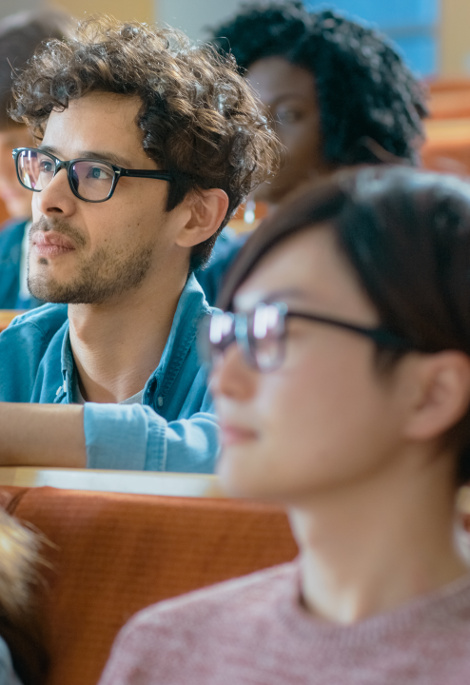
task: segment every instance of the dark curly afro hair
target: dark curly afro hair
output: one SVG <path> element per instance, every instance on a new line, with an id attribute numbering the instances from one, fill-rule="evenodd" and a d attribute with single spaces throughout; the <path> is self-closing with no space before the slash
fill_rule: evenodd
<path id="1" fill-rule="evenodd" d="M 416 164 L 418 146 L 424 139 L 422 120 L 428 114 L 423 89 L 388 39 L 371 28 L 350 20 L 332 10 L 310 12 L 297 0 L 287 2 L 244 4 L 236 16 L 211 30 L 212 39 L 220 53 L 232 52 L 243 74 L 258 59 L 274 56 L 282 57 L 291 63 L 306 69 L 314 76 L 319 107 L 324 160 L 334 166 L 391 161 L 394 156 Z"/>

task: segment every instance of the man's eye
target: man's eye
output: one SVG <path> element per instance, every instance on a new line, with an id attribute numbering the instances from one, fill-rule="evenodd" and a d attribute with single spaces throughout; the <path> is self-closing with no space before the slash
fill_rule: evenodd
<path id="1" fill-rule="evenodd" d="M 88 172 L 87 177 L 96 180 L 109 180 L 111 176 L 109 170 L 101 167 L 94 166 L 89 168 Z"/>

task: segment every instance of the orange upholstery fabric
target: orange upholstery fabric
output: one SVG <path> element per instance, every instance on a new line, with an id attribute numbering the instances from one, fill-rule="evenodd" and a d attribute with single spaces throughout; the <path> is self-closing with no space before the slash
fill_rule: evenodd
<path id="1" fill-rule="evenodd" d="M 9 215 L 5 205 L 3 201 L 0 198 L 0 224 L 6 221 L 9 217 Z M 1 226 L 0 229 L 1 231 Z"/>
<path id="2" fill-rule="evenodd" d="M 448 172 L 466 176 L 470 173 L 470 79 L 466 78 L 458 79 L 438 79 L 427 84 L 429 95 L 428 104 L 431 118 L 425 121 L 426 134 L 427 138 L 422 153 L 423 165 L 427 168 L 442 172 Z"/>
<path id="3" fill-rule="evenodd" d="M 470 172 L 470 118 L 426 122 L 426 133 L 427 139 L 423 147 L 421 155 L 424 168 L 446 173 L 454 173 L 461 176 L 468 176 Z"/>
<path id="4" fill-rule="evenodd" d="M 44 620 L 47 624 L 52 665 L 48 685 L 93 685 L 97 682 L 118 629 L 139 609 L 152 603 L 196 588 L 292 559 L 297 551 L 285 514 L 278 509 L 261 504 L 223 499 L 183 498 L 60 490 L 48 487 L 30 488 L 3 487 L 0 491 L 0 504 L 21 520 L 30 522 L 46 535 L 56 547 L 47 551 L 53 568 L 48 574 L 44 603 Z"/>
<path id="5" fill-rule="evenodd" d="M 427 83 L 429 97 L 428 105 L 432 119 L 446 119 L 466 117 L 470 117 L 470 79 L 466 78 L 458 79 L 440 79 Z"/>
<path id="6" fill-rule="evenodd" d="M 0 309 L 0 332 L 4 330 L 10 323 L 12 319 L 22 313 L 22 310 L 14 310 Z"/>
<path id="7" fill-rule="evenodd" d="M 470 84 L 465 90 L 447 91 L 431 93 L 429 104 L 430 114 L 433 119 L 465 118 L 470 116 Z"/>

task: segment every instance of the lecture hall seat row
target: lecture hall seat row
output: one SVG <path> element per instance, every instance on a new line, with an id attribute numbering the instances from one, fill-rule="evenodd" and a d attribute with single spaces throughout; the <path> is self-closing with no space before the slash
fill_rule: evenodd
<path id="1" fill-rule="evenodd" d="M 427 139 L 422 150 L 422 163 L 425 168 L 446 173 L 453 173 L 465 177 L 470 174 L 470 79 L 466 78 L 456 79 L 436 79 L 428 83 L 430 119 L 425 122 L 426 135 Z"/>
<path id="2" fill-rule="evenodd" d="M 42 548 L 48 564 L 41 572 L 40 609 L 52 664 L 46 685 L 96 685 L 118 631 L 136 611 L 153 603 L 205 586 L 294 559 L 298 552 L 284 511 L 271 505 L 222 497 L 216 476 L 60 469 L 45 469 L 0 467 L 0 504 L 5 510 L 44 535 L 50 543 Z M 458 506 L 469 529 L 470 488 L 462 488 Z"/>
<path id="3" fill-rule="evenodd" d="M 10 513 L 40 531 L 53 544 L 43 547 L 49 566 L 42 570 L 43 582 L 40 587 L 41 609 L 51 660 L 51 669 L 46 685 L 96 685 L 118 630 L 138 610 L 160 600 L 292 559 L 298 553 L 284 511 L 268 505 L 220 497 L 216 486 L 216 477 L 173 474 L 148 474 L 133 472 L 104 472 L 0 467 L 0 505 Z"/>

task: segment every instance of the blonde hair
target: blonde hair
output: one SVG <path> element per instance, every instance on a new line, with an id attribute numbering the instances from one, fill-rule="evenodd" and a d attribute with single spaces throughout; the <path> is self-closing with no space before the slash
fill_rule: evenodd
<path id="1" fill-rule="evenodd" d="M 23 615 L 28 609 L 31 598 L 31 591 L 36 582 L 38 575 L 38 566 L 44 563 L 40 553 L 40 549 L 42 542 L 42 536 L 34 532 L 20 523 L 19 521 L 0 509 L 0 608 L 12 619 Z"/>

